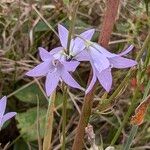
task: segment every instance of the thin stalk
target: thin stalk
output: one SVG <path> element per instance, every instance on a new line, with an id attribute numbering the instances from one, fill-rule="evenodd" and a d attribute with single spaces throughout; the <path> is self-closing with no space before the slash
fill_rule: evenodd
<path id="1" fill-rule="evenodd" d="M 128 138 L 126 143 L 123 149 L 124 150 L 129 150 L 131 146 L 133 140 L 137 132 L 138 128 L 138 126 L 136 125 L 134 125 L 131 130 L 129 136 L 129 138 Z"/>
<path id="2" fill-rule="evenodd" d="M 46 123 L 45 132 L 43 144 L 43 150 L 50 150 L 51 148 L 52 131 L 53 127 L 54 113 L 53 115 L 54 109 L 54 105 L 55 101 L 56 91 L 54 91 L 49 99 L 49 103 L 47 112 Z"/>
<path id="3" fill-rule="evenodd" d="M 73 3 L 72 7 L 73 5 L 74 7 L 72 12 L 71 13 L 71 17 L 70 24 L 69 28 L 70 26 L 69 31 L 68 40 L 67 44 L 67 48 L 66 52 L 68 56 L 70 52 L 70 45 L 72 37 L 74 30 L 74 29 L 76 18 L 77 11 L 79 6 L 80 0 L 74 0 Z"/>
<path id="4" fill-rule="evenodd" d="M 125 115 L 124 119 L 121 125 L 117 131 L 112 141 L 111 140 L 111 145 L 114 145 L 116 142 L 123 128 L 127 122 L 130 116 L 133 111 L 133 109 L 134 111 L 138 102 L 137 99 L 139 92 L 139 88 L 138 86 L 135 90 L 134 95 L 131 102 L 131 105 L 130 105 L 128 110 L 126 114 Z"/>
<path id="5" fill-rule="evenodd" d="M 38 150 L 42 150 L 42 143 L 40 133 L 40 128 L 39 115 L 39 98 L 37 94 L 37 130 L 38 144 Z"/>
<path id="6" fill-rule="evenodd" d="M 67 48 L 66 52 L 68 56 L 70 53 L 70 46 L 72 37 L 74 30 L 75 23 L 76 17 L 77 12 L 80 0 L 77 0 L 77 3 L 76 0 L 73 1 L 73 7 L 74 5 L 73 11 L 71 13 L 71 17 L 68 36 Z M 63 119 L 62 126 L 62 138 L 63 136 L 62 143 L 62 148 L 60 149 L 65 150 L 66 138 L 66 124 L 67 108 L 67 88 L 65 85 L 63 92 L 63 106 L 62 115 Z"/>
<path id="7" fill-rule="evenodd" d="M 36 8 L 33 4 L 32 7 L 33 9 L 44 22 L 55 34 L 58 38 L 59 37 L 58 34 L 52 26 L 53 25 L 50 25 L 47 21 L 42 15 Z"/>
<path id="8" fill-rule="evenodd" d="M 62 142 L 62 146 L 61 150 L 65 150 L 66 140 L 66 122 L 67 118 L 66 120 L 67 116 L 67 88 L 65 85 L 63 92 L 63 106 L 62 115 L 63 119 L 62 124 L 62 139 L 63 137 Z"/>

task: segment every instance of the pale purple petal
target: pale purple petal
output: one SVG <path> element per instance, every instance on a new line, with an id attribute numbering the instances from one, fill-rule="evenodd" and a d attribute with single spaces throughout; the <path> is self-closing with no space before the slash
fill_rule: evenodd
<path id="1" fill-rule="evenodd" d="M 92 67 L 93 69 L 93 76 L 91 81 L 88 87 L 85 92 L 86 94 L 89 93 L 95 84 L 97 79 L 96 75 L 96 71 L 94 67 Z"/>
<path id="2" fill-rule="evenodd" d="M 127 49 L 117 55 L 122 56 L 128 54 L 129 52 L 133 50 L 134 46 L 132 45 L 130 45 Z"/>
<path id="3" fill-rule="evenodd" d="M 108 51 L 103 47 L 96 43 L 93 43 L 93 46 L 90 47 L 93 47 L 100 52 L 105 55 L 105 57 L 111 58 L 112 57 L 116 57 L 117 55 L 113 53 L 111 53 Z"/>
<path id="4" fill-rule="evenodd" d="M 53 49 L 49 52 L 52 56 L 53 55 L 60 52 L 60 51 L 64 49 L 63 47 L 57 47 Z"/>
<path id="5" fill-rule="evenodd" d="M 70 46 L 70 52 L 72 52 L 75 45 L 74 39 L 71 39 Z"/>
<path id="6" fill-rule="evenodd" d="M 65 48 L 67 48 L 68 36 L 68 30 L 66 28 L 59 24 L 58 27 L 59 38 L 62 46 Z"/>
<path id="7" fill-rule="evenodd" d="M 95 31 L 95 29 L 89 29 L 89 30 L 85 31 L 78 36 L 81 36 L 83 39 L 88 40 L 90 41 L 92 38 L 93 36 Z M 76 41 L 79 41 L 80 42 L 80 40 L 79 39 L 82 39 L 79 37 L 76 38 Z M 79 39 L 78 38 L 79 38 Z"/>
<path id="8" fill-rule="evenodd" d="M 83 89 L 73 78 L 64 68 L 61 73 L 61 77 L 64 82 L 70 86 L 74 88 L 77 88 L 83 90 Z"/>
<path id="9" fill-rule="evenodd" d="M 66 55 L 62 53 L 64 52 L 62 51 L 59 52 L 54 54 L 53 56 L 55 60 L 64 61 L 66 61 Z"/>
<path id="10" fill-rule="evenodd" d="M 104 70 L 100 73 L 97 72 L 97 77 L 99 81 L 105 90 L 108 92 L 110 91 L 112 84 L 112 77 L 111 70 L 112 69 L 108 68 Z"/>
<path id="11" fill-rule="evenodd" d="M 4 115 L 0 124 L 1 128 L 5 122 L 13 117 L 18 113 L 15 112 L 10 112 Z"/>
<path id="12" fill-rule="evenodd" d="M 110 62 L 112 65 L 112 67 L 117 68 L 127 68 L 135 66 L 137 63 L 136 61 L 129 59 L 118 56 L 118 57 L 109 58 Z"/>
<path id="13" fill-rule="evenodd" d="M 74 72 L 80 63 L 77 61 L 66 61 L 64 62 L 63 63 L 63 64 L 65 68 L 67 71 L 71 71 Z"/>
<path id="14" fill-rule="evenodd" d="M 75 59 L 79 61 L 90 61 L 90 57 L 87 51 L 88 50 L 84 50 L 82 51 L 75 56 L 74 55 L 74 59 Z"/>
<path id="15" fill-rule="evenodd" d="M 48 95 L 49 97 L 56 88 L 58 84 L 59 80 L 59 75 L 57 71 L 56 71 L 52 73 L 49 72 L 46 77 L 45 85 L 47 97 Z"/>
<path id="16" fill-rule="evenodd" d="M 1 120 L 5 112 L 7 100 L 6 96 L 4 96 L 0 101 L 0 120 Z"/>
<path id="17" fill-rule="evenodd" d="M 89 29 L 91 30 L 88 30 L 84 32 L 79 35 L 81 37 L 76 37 L 74 41 L 74 45 L 73 50 L 72 50 L 74 54 L 76 54 L 82 51 L 85 47 L 85 40 L 91 40 L 92 37 L 95 31 L 94 29 Z"/>
<path id="18" fill-rule="evenodd" d="M 94 48 L 92 46 L 90 49 L 90 53 L 92 61 L 92 62 L 98 71 L 100 72 L 105 69 L 109 67 L 110 66 L 110 62 L 109 61 L 105 56 L 105 55 L 102 54 Z"/>
<path id="19" fill-rule="evenodd" d="M 50 61 L 46 61 L 38 65 L 34 68 L 26 73 L 27 76 L 37 77 L 41 76 L 45 76 L 48 72 L 50 69 L 51 64 Z"/>
<path id="20" fill-rule="evenodd" d="M 50 53 L 48 51 L 41 47 L 37 48 L 39 49 L 40 58 L 44 61 L 48 59 L 52 59 L 52 55 L 50 55 Z"/>

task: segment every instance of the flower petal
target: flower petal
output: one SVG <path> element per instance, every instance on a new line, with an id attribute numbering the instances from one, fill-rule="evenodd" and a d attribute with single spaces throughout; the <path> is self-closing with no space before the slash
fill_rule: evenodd
<path id="1" fill-rule="evenodd" d="M 68 30 L 66 28 L 59 24 L 58 27 L 59 38 L 62 46 L 65 48 L 67 48 L 68 36 Z"/>
<path id="2" fill-rule="evenodd" d="M 94 67 L 92 67 L 93 69 L 93 76 L 91 81 L 88 87 L 85 92 L 86 94 L 89 93 L 95 84 L 97 79 L 96 75 L 96 71 Z"/>
<path id="3" fill-rule="evenodd" d="M 112 77 L 111 70 L 112 69 L 108 68 L 104 70 L 100 73 L 97 72 L 97 77 L 99 81 L 105 90 L 108 92 L 110 91 L 112 84 Z"/>
<path id="4" fill-rule="evenodd" d="M 66 70 L 69 71 L 70 71 L 74 72 L 80 63 L 81 62 L 75 61 L 67 61 L 63 62 L 63 64 Z"/>
<path id="5" fill-rule="evenodd" d="M 74 41 L 74 46 L 72 51 L 75 55 L 76 54 L 82 51 L 85 47 L 85 43 L 84 39 L 87 40 L 91 40 L 92 37 L 95 31 L 95 29 L 90 29 L 84 32 L 79 35 L 80 37 L 76 37 Z M 80 38 L 81 36 L 83 38 Z"/>
<path id="6" fill-rule="evenodd" d="M 10 112 L 4 115 L 0 124 L 0 127 L 2 127 L 5 122 L 13 117 L 18 113 L 15 112 Z"/>
<path id="7" fill-rule="evenodd" d="M 110 65 L 109 60 L 105 57 L 106 56 L 102 54 L 94 48 L 92 47 L 90 47 L 90 53 L 92 61 L 92 63 L 96 68 L 96 69 L 100 72 L 105 69 L 109 67 Z"/>
<path id="8" fill-rule="evenodd" d="M 47 96 L 50 96 L 52 93 L 56 88 L 58 84 L 59 80 L 59 75 L 57 71 L 56 71 L 52 73 L 48 73 L 46 77 L 45 88 L 46 88 L 46 92 Z"/>
<path id="9" fill-rule="evenodd" d="M 34 68 L 26 73 L 27 76 L 37 77 L 40 76 L 45 76 L 48 72 L 50 68 L 51 64 L 50 61 L 44 61 L 44 62 L 38 65 Z"/>
<path id="10" fill-rule="evenodd" d="M 5 95 L 0 101 L 0 122 L 1 120 L 2 119 L 5 112 L 7 100 L 7 97 Z"/>
<path id="11" fill-rule="evenodd" d="M 80 34 L 80 36 L 86 40 L 91 40 L 93 35 L 94 35 L 95 29 L 90 29 Z M 82 38 L 77 37 L 76 39 L 77 41 L 79 40 L 77 38 L 81 39 Z"/>
<path id="12" fill-rule="evenodd" d="M 50 53 L 48 51 L 41 47 L 37 48 L 39 49 L 40 58 L 44 61 L 48 59 L 52 59 L 52 55 L 50 55 Z"/>
<path id="13" fill-rule="evenodd" d="M 128 54 L 129 52 L 133 50 L 134 46 L 132 45 L 130 45 L 127 49 L 117 55 L 122 56 Z"/>
<path id="14" fill-rule="evenodd" d="M 108 51 L 103 47 L 96 43 L 94 43 L 93 46 L 90 47 L 93 47 L 100 52 L 105 55 L 105 57 L 111 58 L 112 57 L 116 57 L 117 55 L 113 53 L 111 53 Z"/>
<path id="15" fill-rule="evenodd" d="M 88 50 L 84 50 L 82 51 L 75 56 L 74 57 L 75 60 L 82 61 L 90 61 L 90 57 L 87 51 Z"/>
<path id="16" fill-rule="evenodd" d="M 136 61 L 129 59 L 118 56 L 118 57 L 109 58 L 110 61 L 114 68 L 127 68 L 135 66 L 137 63 Z"/>
<path id="17" fill-rule="evenodd" d="M 53 55 L 60 52 L 60 51 L 64 49 L 63 47 L 57 47 L 53 49 L 49 52 L 52 56 Z"/>
<path id="18" fill-rule="evenodd" d="M 83 89 L 73 78 L 64 68 L 61 73 L 61 77 L 64 82 L 70 86 L 74 88 L 77 88 L 83 90 Z"/>

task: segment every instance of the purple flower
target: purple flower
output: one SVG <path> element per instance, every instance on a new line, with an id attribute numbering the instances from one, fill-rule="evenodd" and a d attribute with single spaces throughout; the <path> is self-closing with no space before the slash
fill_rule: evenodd
<path id="1" fill-rule="evenodd" d="M 16 112 L 11 112 L 4 114 L 5 112 L 7 100 L 6 96 L 5 96 L 1 99 L 0 100 L 0 131 L 2 127 L 5 122 L 10 119 L 16 115 Z"/>
<path id="2" fill-rule="evenodd" d="M 57 86 L 59 81 L 62 80 L 67 84 L 72 87 L 77 88 L 83 90 L 83 89 L 72 77 L 69 72 L 74 72 L 77 67 L 80 64 L 78 63 L 80 62 L 71 60 L 72 61 L 66 61 L 72 56 L 78 53 L 86 47 L 85 43 L 82 39 L 78 37 L 74 39 L 71 40 L 69 53 L 70 55 L 68 56 L 65 52 L 67 51 L 68 33 L 69 33 L 67 29 L 61 25 L 58 25 L 58 32 L 61 45 L 62 46 L 53 49 L 49 52 L 42 48 L 39 48 L 39 50 L 40 56 L 43 62 L 30 71 L 25 74 L 33 77 L 46 76 L 46 80 L 45 84 L 46 92 L 48 96 L 52 93 Z M 79 35 L 84 39 L 89 41 L 92 37 L 94 33 L 94 29 L 89 29 L 91 30 L 86 31 Z"/>
<path id="3" fill-rule="evenodd" d="M 83 90 L 83 89 L 73 78 L 70 74 L 69 72 L 71 71 L 71 72 L 75 71 L 75 70 L 79 64 L 79 62 L 77 61 L 71 61 L 69 62 L 64 60 L 64 61 L 57 59 L 56 55 L 57 54 L 53 55 L 53 52 L 49 52 L 42 48 L 39 48 L 39 50 L 40 56 L 43 62 L 35 67 L 35 68 L 26 73 L 26 75 L 34 77 L 45 76 L 46 76 L 45 86 L 47 95 L 50 96 L 51 94 L 56 88 L 59 82 L 59 81 L 63 81 L 70 86 L 74 88 L 77 88 Z M 56 50 L 57 52 L 57 47 Z"/>
<path id="4" fill-rule="evenodd" d="M 96 43 L 95 43 L 88 41 L 87 42 L 87 46 L 85 50 L 83 50 L 77 55 L 74 57 L 79 61 L 90 61 L 93 71 L 93 77 L 89 86 L 86 91 L 87 94 L 90 90 L 91 90 L 95 83 L 97 79 L 98 79 L 101 84 L 106 91 L 109 92 L 111 88 L 112 84 L 112 79 L 111 68 L 120 68 L 118 69 L 124 68 L 128 68 L 136 65 L 137 63 L 136 61 L 122 57 L 123 56 L 130 52 L 133 48 L 133 46 L 132 45 L 123 52 L 119 54 L 117 54 L 111 53 L 101 46 Z"/>
<path id="5" fill-rule="evenodd" d="M 58 32 L 61 45 L 61 47 L 57 47 L 57 48 L 51 50 L 51 54 L 53 54 L 55 58 L 59 59 L 64 60 L 67 58 L 71 58 L 69 57 L 74 56 L 81 52 L 81 51 L 85 49 L 86 45 L 85 46 L 85 41 L 82 39 L 89 40 L 87 41 L 91 40 L 92 37 L 95 31 L 94 29 L 90 29 L 80 34 L 78 38 L 77 36 L 76 38 L 71 40 L 69 52 L 69 56 L 64 52 L 67 51 L 68 35 L 69 33 L 67 29 L 61 25 L 59 23 L 58 28 Z"/>

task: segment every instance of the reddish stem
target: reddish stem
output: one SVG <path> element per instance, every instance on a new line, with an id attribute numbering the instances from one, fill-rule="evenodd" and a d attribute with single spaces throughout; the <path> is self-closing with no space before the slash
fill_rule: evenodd
<path id="1" fill-rule="evenodd" d="M 84 139 L 85 129 L 89 121 L 89 116 L 90 118 L 93 103 L 95 88 L 96 90 L 96 83 L 95 85 L 90 92 L 86 95 L 85 94 L 84 100 L 80 117 L 74 141 L 72 150 L 82 150 L 84 146 Z M 102 45 L 104 47 L 108 47 L 108 45 L 113 28 L 115 23 L 118 12 L 119 4 L 120 0 L 107 0 L 107 7 L 103 23 L 102 28 L 101 35 L 99 37 L 99 41 L 98 43 Z M 92 77 L 92 71 L 91 71 L 89 76 L 89 80 L 87 81 L 90 81 Z"/>

